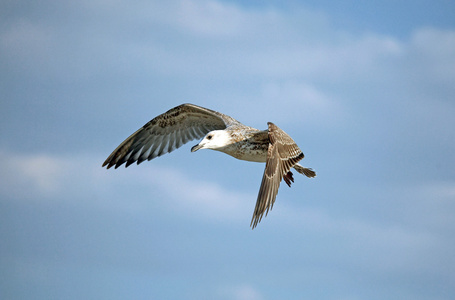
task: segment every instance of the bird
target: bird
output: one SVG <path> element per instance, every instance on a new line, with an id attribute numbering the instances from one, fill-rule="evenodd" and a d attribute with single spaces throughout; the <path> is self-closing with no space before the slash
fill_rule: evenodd
<path id="1" fill-rule="evenodd" d="M 123 164 L 127 167 L 136 162 L 138 165 L 146 160 L 151 160 L 164 154 L 172 152 L 188 142 L 197 139 L 203 139 L 190 149 L 192 153 L 202 149 L 209 149 L 222 152 L 240 160 L 265 163 L 265 167 L 250 226 L 253 230 L 263 218 L 273 208 L 281 181 L 282 179 L 290 187 L 294 180 L 291 168 L 310 178 L 316 177 L 316 173 L 313 169 L 304 167 L 298 163 L 304 158 L 304 154 L 290 136 L 272 122 L 267 122 L 268 128 L 264 130 L 259 130 L 245 125 L 231 117 L 222 113 L 207 108 L 187 103 L 175 107 L 152 119 L 122 142 L 108 157 L 101 166 L 108 169 L 112 167 L 116 169 Z"/>

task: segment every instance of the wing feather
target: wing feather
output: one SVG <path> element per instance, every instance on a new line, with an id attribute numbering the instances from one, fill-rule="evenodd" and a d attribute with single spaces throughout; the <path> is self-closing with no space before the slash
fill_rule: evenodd
<path id="1" fill-rule="evenodd" d="M 169 135 L 164 135 L 161 144 L 157 153 L 157 156 L 160 156 L 166 153 L 165 149 L 169 141 Z"/>
<path id="2" fill-rule="evenodd" d="M 223 129 L 240 123 L 231 117 L 212 110 L 191 104 L 183 104 L 169 110 L 151 120 L 121 143 L 111 154 L 105 161 L 102 166 L 107 166 L 108 169 L 114 166 L 117 168 L 121 165 L 126 162 L 126 167 L 135 162 L 140 163 L 146 159 L 150 160 L 156 157 L 173 151 L 189 141 L 205 136 L 209 131 Z"/>
<path id="3" fill-rule="evenodd" d="M 157 157 L 157 150 L 160 145 L 163 138 L 162 136 L 157 136 L 153 141 L 150 149 L 150 153 L 147 158 L 149 161 L 154 158 Z"/>
<path id="4" fill-rule="evenodd" d="M 269 121 L 268 126 L 269 143 L 265 168 L 256 204 L 251 223 L 253 230 L 261 220 L 264 214 L 267 216 L 268 212 L 273 208 L 281 181 L 284 175 L 288 173 L 293 166 L 304 157 L 303 153 L 289 135 Z"/>
<path id="5" fill-rule="evenodd" d="M 176 136 L 175 143 L 175 149 L 177 149 L 181 147 L 184 143 L 183 140 L 183 136 L 182 131 L 183 130 L 179 129 L 175 132 L 175 138 Z"/>

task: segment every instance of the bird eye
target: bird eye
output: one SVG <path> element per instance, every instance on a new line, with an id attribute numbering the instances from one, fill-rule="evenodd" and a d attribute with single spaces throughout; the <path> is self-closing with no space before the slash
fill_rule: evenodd
<path id="1" fill-rule="evenodd" d="M 206 137 L 208 138 L 206 139 L 211 140 L 212 139 L 212 135 L 210 135 Z"/>

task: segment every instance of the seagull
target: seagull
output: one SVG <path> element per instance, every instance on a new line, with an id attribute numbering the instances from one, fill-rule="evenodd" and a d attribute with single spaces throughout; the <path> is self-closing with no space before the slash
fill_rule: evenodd
<path id="1" fill-rule="evenodd" d="M 299 173 L 311 178 L 315 177 L 316 173 L 310 168 L 303 167 L 298 162 L 304 158 L 304 154 L 290 136 L 273 123 L 268 122 L 268 130 L 259 130 L 245 125 L 225 114 L 192 104 L 181 104 L 154 118 L 131 135 L 114 150 L 105 161 L 102 166 L 108 169 L 114 166 L 115 169 L 125 163 L 125 168 L 134 163 L 139 164 L 146 160 L 151 160 L 164 154 L 169 153 L 180 147 L 184 144 L 195 139 L 202 139 L 199 143 L 191 148 L 191 153 L 204 148 L 220 151 L 241 160 L 266 163 L 263 176 L 250 226 L 254 229 L 261 220 L 273 207 L 282 178 L 289 187 L 294 180 L 291 168 L 293 168 Z"/>

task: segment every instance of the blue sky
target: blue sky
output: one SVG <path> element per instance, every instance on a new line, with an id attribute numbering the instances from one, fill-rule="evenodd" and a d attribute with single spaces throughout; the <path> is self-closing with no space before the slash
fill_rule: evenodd
<path id="1" fill-rule="evenodd" d="M 7 1 L 0 4 L 0 223 L 0 299 L 226 299 L 249 300 L 276 299 L 453 299 L 455 295 L 455 157 L 455 4 L 451 1 L 347 1 L 335 5 L 327 1 L 87 1 L 74 3 Z M 255 230 L 249 228 L 264 165 L 241 161 L 214 151 L 189 152 L 195 141 L 170 154 L 139 166 L 109 170 L 101 169 L 102 162 L 122 140 L 155 116 L 186 101 L 226 113 L 246 124 L 263 130 L 271 120 L 293 137 L 305 154 L 302 164 L 314 168 L 319 176 L 312 180 L 296 174 L 293 187 L 281 186 L 274 208 Z"/>

